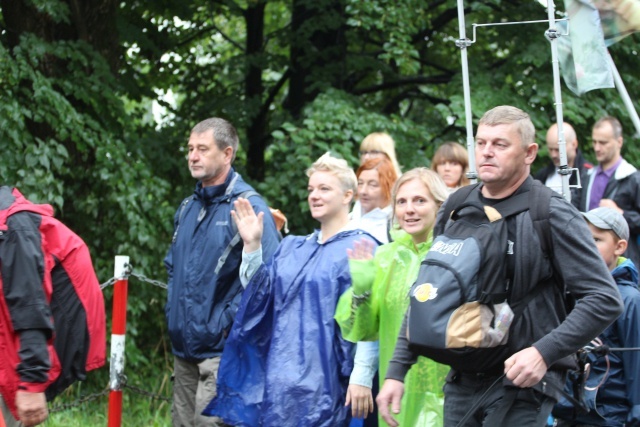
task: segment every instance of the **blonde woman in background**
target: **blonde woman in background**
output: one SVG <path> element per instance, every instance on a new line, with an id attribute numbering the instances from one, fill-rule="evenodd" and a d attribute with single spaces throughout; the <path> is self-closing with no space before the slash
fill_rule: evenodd
<path id="1" fill-rule="evenodd" d="M 386 133 L 379 132 L 375 132 L 366 136 L 361 143 L 360 148 L 360 164 L 364 163 L 365 160 L 386 156 L 391 161 L 398 177 L 402 174 L 400 167 L 397 160 L 395 149 L 395 142 L 391 136 Z"/>
<path id="2" fill-rule="evenodd" d="M 469 180 L 466 176 L 468 169 L 469 163 L 467 150 L 460 144 L 456 142 L 446 142 L 437 149 L 432 160 L 431 169 L 438 173 L 448 187 L 451 193 L 461 187 L 469 184 Z"/>
<path id="3" fill-rule="evenodd" d="M 359 152 L 360 156 L 360 163 L 361 167 L 367 160 L 387 158 L 393 166 L 396 177 L 399 177 L 402 173 L 396 157 L 395 148 L 395 142 L 389 134 L 380 132 L 375 132 L 366 136 L 361 143 Z M 362 209 L 360 199 L 356 200 L 350 215 L 353 218 L 357 218 Z"/>

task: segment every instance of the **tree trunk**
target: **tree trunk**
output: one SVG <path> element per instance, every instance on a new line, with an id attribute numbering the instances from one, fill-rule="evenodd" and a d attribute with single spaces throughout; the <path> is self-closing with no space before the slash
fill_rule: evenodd
<path id="1" fill-rule="evenodd" d="M 6 26 L 8 47 L 10 51 L 19 44 L 21 35 L 31 33 L 46 42 L 69 41 L 76 41 L 81 40 L 87 42 L 105 58 L 114 74 L 118 68 L 121 54 L 116 26 L 117 0 L 63 0 L 69 7 L 68 23 L 62 21 L 56 22 L 49 14 L 40 12 L 24 0 L 0 0 L 0 5 Z M 39 71 L 47 77 L 63 77 L 67 74 L 66 62 L 52 55 L 48 55 L 38 64 Z M 31 134 L 45 141 L 55 135 L 55 131 L 46 123 L 41 122 L 29 121 L 27 125 Z M 92 110 L 91 105 L 83 109 L 82 100 L 69 99 L 71 103 L 80 110 Z M 73 141 L 62 141 L 67 147 L 71 155 L 76 151 Z"/>
<path id="2" fill-rule="evenodd" d="M 247 171 L 250 177 L 260 181 L 264 179 L 265 169 L 264 153 L 266 146 L 265 134 L 267 127 L 268 109 L 263 108 L 263 101 L 264 87 L 262 75 L 264 60 L 262 56 L 264 43 L 264 14 L 266 3 L 262 1 L 253 4 L 247 8 L 244 14 L 247 29 L 246 46 L 245 104 L 248 117 L 247 130 L 248 149 L 247 154 Z"/>
<path id="3" fill-rule="evenodd" d="M 81 40 L 87 42 L 105 58 L 113 71 L 117 70 L 121 57 L 121 52 L 116 25 L 116 18 L 119 2 L 115 0 L 60 0 L 69 6 L 69 23 L 54 21 L 48 14 L 40 12 L 24 0 L 0 0 L 0 5 L 6 26 L 9 48 L 13 48 L 18 44 L 20 35 L 24 33 L 32 33 L 48 42 L 67 40 Z M 57 70 L 63 73 L 63 68 Z"/>
<path id="4" fill-rule="evenodd" d="M 288 97 L 285 106 L 294 117 L 299 117 L 305 105 L 313 101 L 319 93 L 329 87 L 342 88 L 345 75 L 346 41 L 345 32 L 345 14 L 343 1 L 339 0 L 293 0 L 290 65 L 291 74 Z"/>

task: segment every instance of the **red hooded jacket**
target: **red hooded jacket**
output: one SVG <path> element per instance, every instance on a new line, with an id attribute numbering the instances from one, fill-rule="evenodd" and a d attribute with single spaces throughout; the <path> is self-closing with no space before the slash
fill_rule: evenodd
<path id="1" fill-rule="evenodd" d="M 77 380 L 85 380 L 86 372 L 104 365 L 106 350 L 106 332 L 104 299 L 93 267 L 88 248 L 81 238 L 53 217 L 53 208 L 49 205 L 37 205 L 30 202 L 16 189 L 11 190 L 7 187 L 0 187 L 0 356 L 0 392 L 12 413 L 16 415 L 15 396 L 18 389 L 34 392 L 46 392 L 47 398 L 51 399 Z M 47 338 L 47 349 L 41 348 L 32 350 L 49 356 L 49 367 L 46 382 L 26 382 L 21 380 L 18 367 L 22 362 L 19 353 L 21 342 L 19 332 L 33 329 L 45 331 Z"/>

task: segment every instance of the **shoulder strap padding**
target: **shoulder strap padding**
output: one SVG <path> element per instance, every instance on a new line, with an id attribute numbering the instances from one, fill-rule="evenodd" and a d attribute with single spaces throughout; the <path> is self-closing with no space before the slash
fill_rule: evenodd
<path id="1" fill-rule="evenodd" d="M 450 195 L 446 201 L 445 208 L 439 222 L 434 228 L 434 238 L 439 235 L 444 231 L 447 221 L 451 218 L 456 217 L 461 210 L 466 207 L 474 207 L 483 211 L 490 220 L 493 221 L 511 216 L 530 209 L 531 203 L 530 196 L 527 192 L 518 194 L 496 204 L 488 209 L 480 200 L 478 194 L 473 192 L 481 185 L 477 184 L 462 187 Z M 547 219 L 548 217 L 548 208 L 547 210 Z M 549 206 L 547 201 L 547 207 Z"/>
<path id="2" fill-rule="evenodd" d="M 242 239 L 238 231 L 237 226 L 234 220 L 230 219 L 233 232 L 234 236 L 229 243 L 219 258 L 215 271 L 216 276 L 225 264 L 228 257 L 236 245 L 240 243 Z M 255 190 L 248 190 L 241 193 L 237 196 L 229 199 L 229 202 L 236 199 L 240 197 L 247 199 L 253 196 L 260 196 Z"/>
<path id="3" fill-rule="evenodd" d="M 531 219 L 541 242 L 543 251 L 547 256 L 551 257 L 553 249 L 550 224 L 549 222 L 550 206 L 550 201 L 554 194 L 553 190 L 548 188 L 538 181 L 533 180 L 531 189 L 531 193 L 526 196 L 526 201 L 521 198 L 514 203 L 513 197 L 504 202 L 499 203 L 495 206 L 502 215 L 504 217 L 529 209 Z M 480 183 L 462 187 L 450 195 L 446 202 L 444 211 L 440 221 L 434 228 L 434 237 L 442 233 L 447 222 L 454 211 L 460 208 L 463 203 L 468 199 L 472 192 L 480 186 Z M 524 208 L 523 202 L 526 202 L 526 208 Z"/>
<path id="4" fill-rule="evenodd" d="M 464 202 L 472 191 L 479 187 L 480 183 L 461 187 L 461 188 L 449 195 L 445 203 L 443 213 L 439 221 L 434 225 L 433 236 L 434 239 L 443 232 L 446 224 L 454 210 L 458 208 L 458 206 Z"/>
<path id="5" fill-rule="evenodd" d="M 530 216 L 541 243 L 543 251 L 548 257 L 552 258 L 553 249 L 550 222 L 550 201 L 554 194 L 552 190 L 545 186 L 541 182 L 533 180 L 531 191 L 531 199 Z"/>
<path id="6" fill-rule="evenodd" d="M 174 233 L 172 239 L 172 243 L 175 243 L 177 236 L 181 220 L 185 209 L 187 205 L 190 201 L 194 199 L 194 195 L 191 195 L 184 199 L 181 203 L 177 221 L 174 228 Z"/>

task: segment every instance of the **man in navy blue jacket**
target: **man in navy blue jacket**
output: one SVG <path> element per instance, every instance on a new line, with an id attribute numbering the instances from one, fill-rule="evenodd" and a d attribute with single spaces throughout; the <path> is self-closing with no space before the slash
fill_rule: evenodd
<path id="1" fill-rule="evenodd" d="M 217 372 L 225 342 L 236 313 L 243 289 L 239 277 L 242 247 L 230 213 L 237 197 L 248 198 L 256 212 L 264 212 L 263 259 L 268 260 L 278 246 L 279 236 L 267 205 L 232 167 L 239 144 L 237 132 L 229 122 L 220 118 L 210 118 L 199 123 L 192 129 L 188 144 L 188 164 L 192 177 L 198 180 L 194 194 L 185 199 L 175 214 L 173 240 L 165 260 L 168 276 L 168 299 L 165 309 L 174 357 L 174 383 L 172 416 L 173 426 L 212 426 L 223 425 L 219 419 L 201 416 L 202 410 L 215 395 Z"/>

